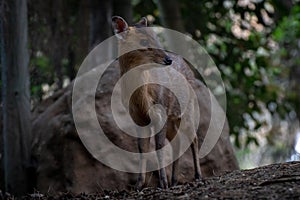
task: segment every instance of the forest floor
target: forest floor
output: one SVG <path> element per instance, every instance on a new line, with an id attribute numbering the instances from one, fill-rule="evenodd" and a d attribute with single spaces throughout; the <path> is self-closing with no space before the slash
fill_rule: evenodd
<path id="1" fill-rule="evenodd" d="M 74 195 L 67 193 L 61 194 L 57 194 L 57 196 L 51 196 L 39 194 L 33 194 L 25 196 L 19 199 L 51 200 L 62 199 L 126 199 L 300 199 L 300 162 L 290 162 L 288 163 L 274 164 L 248 170 L 238 170 L 226 173 L 220 176 L 212 177 L 203 179 L 197 182 L 192 182 L 172 187 L 168 189 L 146 188 L 139 192 L 135 191 L 105 191 L 101 194 L 84 194 Z M 4 199 L 16 199 L 12 197 L 7 197 Z"/>

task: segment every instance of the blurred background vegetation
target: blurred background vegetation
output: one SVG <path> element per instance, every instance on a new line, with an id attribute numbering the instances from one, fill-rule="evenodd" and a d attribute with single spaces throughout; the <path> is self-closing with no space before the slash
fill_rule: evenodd
<path id="1" fill-rule="evenodd" d="M 174 29 L 190 35 L 202 45 L 212 57 L 221 72 L 227 91 L 227 113 L 233 142 L 237 150 L 237 155 L 242 168 L 246 168 L 269 163 L 292 160 L 299 160 L 300 146 L 297 142 L 300 137 L 299 125 L 300 109 L 300 7 L 298 0 L 227 0 L 223 1 L 213 0 L 91 0 L 28 0 L 28 29 L 29 37 L 31 100 L 32 107 L 58 90 L 66 86 L 75 78 L 77 70 L 84 58 L 93 47 L 112 35 L 110 20 L 112 15 L 120 15 L 130 22 L 138 21 L 142 16 L 146 16 L 151 23 Z"/>

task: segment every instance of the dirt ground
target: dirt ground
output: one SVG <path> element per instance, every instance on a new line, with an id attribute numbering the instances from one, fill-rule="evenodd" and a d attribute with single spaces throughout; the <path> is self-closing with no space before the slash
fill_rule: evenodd
<path id="1" fill-rule="evenodd" d="M 197 182 L 192 182 L 170 188 L 165 190 L 152 188 L 146 188 L 139 192 L 135 191 L 103 191 L 98 194 L 84 194 L 74 195 L 67 193 L 59 194 L 52 196 L 37 193 L 25 196 L 19 199 L 36 199 L 44 200 L 49 199 L 53 200 L 60 199 L 109 199 L 300 199 L 300 162 L 290 162 L 288 163 L 274 164 L 249 170 L 238 170 L 226 173 L 220 176 L 207 178 Z M 13 199 L 12 195 L 1 198 L 9 199 Z"/>

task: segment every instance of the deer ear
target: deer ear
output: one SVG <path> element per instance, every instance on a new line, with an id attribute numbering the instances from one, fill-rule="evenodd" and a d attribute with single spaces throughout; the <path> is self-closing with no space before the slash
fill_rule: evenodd
<path id="1" fill-rule="evenodd" d="M 122 32 L 123 32 L 127 30 L 128 30 L 128 25 L 126 21 L 121 17 L 117 16 L 113 16 L 112 19 L 112 27 L 114 31 L 114 32 L 117 36 L 118 37 L 122 37 L 122 36 L 118 34 Z"/>
<path id="2" fill-rule="evenodd" d="M 142 17 L 141 19 L 137 24 L 147 27 L 148 25 L 148 21 L 146 17 Z"/>

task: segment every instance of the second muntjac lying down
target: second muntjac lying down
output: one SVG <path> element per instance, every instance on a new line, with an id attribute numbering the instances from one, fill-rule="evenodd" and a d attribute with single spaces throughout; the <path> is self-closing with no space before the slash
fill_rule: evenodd
<path id="1" fill-rule="evenodd" d="M 149 112 L 153 106 L 159 104 L 163 106 L 166 112 L 166 117 L 167 121 L 155 136 L 155 144 L 156 150 L 162 149 L 165 145 L 165 137 L 171 142 L 176 135 L 181 122 L 182 112 L 188 112 L 190 117 L 189 122 L 192 123 L 191 128 L 186 130 L 191 131 L 186 135 L 193 135 L 191 146 L 193 156 L 195 175 L 195 179 L 201 179 L 199 158 L 198 141 L 196 130 L 193 125 L 194 121 L 193 116 L 194 108 L 182 110 L 176 97 L 170 90 L 158 84 L 146 84 L 137 88 L 130 98 L 129 103 L 129 112 L 134 122 L 140 126 L 146 126 L 151 123 L 151 113 Z M 165 66 L 171 66 L 182 74 L 192 87 L 195 79 L 194 75 L 189 66 L 181 57 L 173 54 L 169 54 L 163 50 L 158 48 L 149 48 L 154 42 L 156 47 L 159 43 L 153 31 L 141 29 L 147 26 L 147 19 L 143 18 L 133 26 L 129 26 L 123 18 L 116 16 L 112 18 L 112 27 L 119 40 L 119 50 L 121 54 L 119 58 L 121 76 L 136 67 L 149 63 L 156 63 Z M 136 189 L 141 189 L 145 183 L 145 170 L 147 162 L 145 158 L 140 154 L 140 173 L 136 185 Z M 138 150 L 141 153 L 149 152 L 150 141 L 150 137 L 140 137 L 138 140 Z M 165 167 L 159 167 L 159 183 L 161 188 L 168 188 L 168 182 Z M 177 183 L 178 168 L 178 158 L 172 163 L 172 171 L 171 184 L 174 185 Z M 141 70 L 135 78 L 141 81 L 148 79 L 151 75 L 145 70 Z M 157 151 L 158 162 L 159 166 L 163 166 L 164 159 L 164 155 L 163 151 Z M 126 48 L 133 45 L 142 47 L 124 54 L 121 51 L 125 52 Z M 173 156 L 178 155 L 179 144 L 177 145 L 172 145 Z M 128 80 L 121 89 L 121 93 L 126 95 L 126 85 L 131 84 Z M 175 80 L 178 75 L 175 73 L 169 77 Z M 160 120 L 159 113 L 155 113 Z"/>

